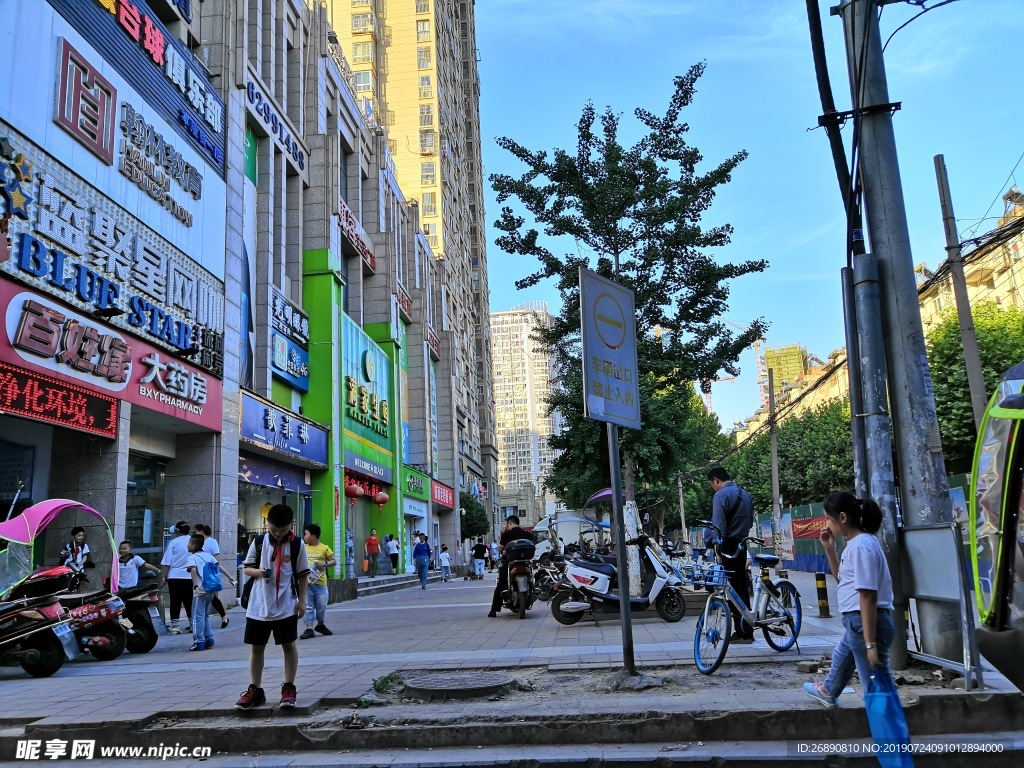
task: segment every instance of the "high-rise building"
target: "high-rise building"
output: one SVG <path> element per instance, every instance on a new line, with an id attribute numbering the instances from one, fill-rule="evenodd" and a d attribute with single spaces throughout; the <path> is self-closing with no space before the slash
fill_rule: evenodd
<path id="1" fill-rule="evenodd" d="M 551 320 L 546 302 L 533 302 L 505 312 L 493 313 L 490 318 L 493 337 L 493 373 L 497 421 L 496 429 L 499 452 L 498 484 L 502 490 L 514 493 L 524 485 L 531 484 L 539 496 L 543 494 L 543 480 L 549 473 L 557 452 L 549 445 L 549 438 L 560 431 L 560 422 L 557 414 L 547 414 L 547 400 L 553 380 L 553 361 L 550 353 L 534 337 L 535 330 L 542 326 L 550 326 Z M 558 502 L 549 494 L 545 494 L 545 511 L 550 514 Z"/>
<path id="2" fill-rule="evenodd" d="M 456 490 L 479 495 L 497 523 L 497 445 L 495 440 L 490 355 L 489 302 L 483 221 L 482 172 L 479 142 L 479 90 L 473 1 L 418 0 L 402 3 L 373 0 L 328 0 L 329 16 L 341 46 L 352 66 L 357 97 L 365 117 L 384 128 L 398 183 L 408 200 L 418 202 L 420 227 L 439 265 L 436 316 L 441 351 L 436 366 L 440 472 L 454 482 Z"/>
<path id="3" fill-rule="evenodd" d="M 809 358 L 806 347 L 798 344 L 792 344 L 765 349 L 765 363 L 767 368 L 773 371 L 774 388 L 776 396 L 782 391 L 784 384 L 794 385 L 801 381 L 808 372 Z"/>

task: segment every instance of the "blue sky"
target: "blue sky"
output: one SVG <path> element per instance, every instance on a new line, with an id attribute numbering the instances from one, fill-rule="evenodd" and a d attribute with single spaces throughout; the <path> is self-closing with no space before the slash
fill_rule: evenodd
<path id="1" fill-rule="evenodd" d="M 638 138 L 632 110 L 639 105 L 662 114 L 672 91 L 672 79 L 703 59 L 708 65 L 693 105 L 682 116 L 690 125 L 690 139 L 711 166 L 742 148 L 750 153 L 704 218 L 707 226 L 728 222 L 736 228 L 733 242 L 718 255 L 733 261 L 764 257 L 771 264 L 766 272 L 733 281 L 728 318 L 741 324 L 762 316 L 769 322 L 768 346 L 800 342 L 821 358 L 844 344 L 839 270 L 845 263 L 845 227 L 838 188 L 824 131 L 812 129 L 821 110 L 814 78 L 804 1 L 798 0 L 481 0 L 476 5 L 481 84 L 482 151 L 485 173 L 520 173 L 523 167 L 493 142 L 504 134 L 535 150 L 575 146 L 575 123 L 587 99 L 625 114 L 621 137 L 626 144 Z M 938 264 L 945 252 L 933 163 L 934 154 L 945 154 L 958 226 L 963 236 L 990 228 L 1002 210 L 1001 194 L 1013 180 L 1024 186 L 1024 161 L 1011 181 L 1005 182 L 1024 151 L 1024 103 L 1019 94 L 1024 5 L 1020 0 L 960 0 L 923 15 L 893 37 L 885 53 L 891 100 L 904 102 L 895 125 L 915 263 Z M 557 308 L 557 293 L 549 283 L 518 292 L 512 283 L 532 271 L 535 263 L 505 254 L 493 243 L 498 206 L 486 181 L 491 309 L 498 312 L 527 301 L 546 300 Z M 760 404 L 752 351 L 741 356 L 742 376 L 713 386 L 714 408 L 725 427 L 753 413 Z M 821 0 L 822 18 L 834 94 L 839 110 L 851 106 L 840 19 L 827 14 L 834 0 Z M 906 3 L 886 5 L 881 22 L 883 37 L 919 11 Z"/>

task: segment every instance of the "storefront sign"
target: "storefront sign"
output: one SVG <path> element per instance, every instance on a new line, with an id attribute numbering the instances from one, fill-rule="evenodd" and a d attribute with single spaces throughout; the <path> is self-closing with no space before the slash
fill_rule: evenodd
<path id="1" fill-rule="evenodd" d="M 205 72 L 189 48 L 168 30 L 144 0 L 48 0 L 68 23 L 116 69 L 121 76 L 151 104 L 161 112 L 164 119 L 223 175 L 225 168 L 224 103 L 210 82 Z"/>
<path id="2" fill-rule="evenodd" d="M 33 370 L 52 373 L 64 380 L 73 380 L 92 392 L 107 393 L 136 405 L 216 431 L 221 429 L 222 382 L 192 365 L 140 340 L 120 333 L 92 317 L 79 314 L 38 293 L 21 290 L 17 284 L 4 280 L 0 284 L 0 314 L 6 331 L 0 335 L 0 359 Z"/>
<path id="3" fill-rule="evenodd" d="M 342 232 L 350 246 L 361 258 L 364 264 L 374 274 L 376 270 L 376 259 L 371 247 L 367 242 L 368 238 L 360 223 L 343 198 L 339 198 L 339 222 Z"/>
<path id="4" fill-rule="evenodd" d="M 431 357 L 435 360 L 440 360 L 441 349 L 440 346 L 440 342 L 434 331 L 429 328 L 428 327 L 426 341 L 430 351 Z"/>
<path id="5" fill-rule="evenodd" d="M 390 454 L 392 450 L 391 441 L 391 362 L 385 354 L 348 315 L 343 315 L 343 368 L 345 387 L 345 404 L 346 430 L 352 433 L 359 439 L 368 441 Z"/>
<path id="6" fill-rule="evenodd" d="M 257 457 L 239 454 L 239 464 L 238 479 L 242 482 L 266 488 L 278 489 L 285 492 L 292 492 L 302 494 L 310 494 L 312 490 L 310 485 L 306 480 L 303 470 L 284 464 L 279 464 L 267 458 Z"/>
<path id="7" fill-rule="evenodd" d="M 413 312 L 412 300 L 408 294 L 402 286 L 398 285 L 395 296 L 399 309 L 403 316 L 406 322 L 412 322 L 412 310 Z"/>
<path id="8" fill-rule="evenodd" d="M 6 413 L 112 439 L 117 437 L 118 415 L 118 402 L 116 398 L 91 392 L 80 386 L 22 369 L 0 361 L 0 410 Z"/>
<path id="9" fill-rule="evenodd" d="M 0 145 L 7 145 L 6 156 L 0 156 L 0 192 L 13 216 L 9 223 L 12 246 L 9 259 L 0 264 L 0 270 L 40 291 L 45 292 L 90 314 L 99 312 L 115 326 L 172 350 L 194 354 L 196 364 L 217 376 L 223 375 L 223 285 L 191 259 L 136 219 L 91 188 L 54 159 L 42 153 L 0 122 Z"/>
<path id="10" fill-rule="evenodd" d="M 393 483 L 393 472 L 391 468 L 369 460 L 347 449 L 344 453 L 344 464 L 345 468 L 364 476 L 371 478 L 385 484 L 389 485 Z"/>
<path id="11" fill-rule="evenodd" d="M 309 319 L 307 314 L 283 295 L 283 294 L 271 285 L 270 290 L 270 301 L 271 323 L 274 330 L 293 340 L 304 349 L 308 349 L 309 341 Z"/>
<path id="12" fill-rule="evenodd" d="M 436 481 L 431 481 L 431 500 L 435 503 L 449 509 L 454 509 L 455 499 L 455 494 L 453 489 Z"/>
<path id="13" fill-rule="evenodd" d="M 293 162 L 301 172 L 306 169 L 306 153 L 289 129 L 287 121 L 282 118 L 265 91 L 258 78 L 249 72 L 246 87 L 248 108 L 260 118 L 264 127 L 275 142 Z"/>
<path id="14" fill-rule="evenodd" d="M 259 447 L 275 455 L 286 456 L 292 462 L 326 469 L 328 454 L 328 430 L 324 427 L 248 392 L 242 391 L 241 423 L 239 437 L 240 442 Z"/>
<path id="15" fill-rule="evenodd" d="M 429 498 L 429 493 L 430 479 L 424 475 L 409 468 L 402 466 L 402 487 L 405 494 L 425 500 Z"/>
<path id="16" fill-rule="evenodd" d="M 307 351 L 291 340 L 276 332 L 271 332 L 272 355 L 271 360 L 271 370 L 272 374 L 298 390 L 306 393 L 309 389 L 309 356 Z"/>

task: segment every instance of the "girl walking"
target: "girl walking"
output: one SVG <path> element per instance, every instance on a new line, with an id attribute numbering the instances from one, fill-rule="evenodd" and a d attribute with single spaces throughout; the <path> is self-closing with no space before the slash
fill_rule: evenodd
<path id="1" fill-rule="evenodd" d="M 828 708 L 836 707 L 838 696 L 851 681 L 855 668 L 864 687 L 877 669 L 887 676 L 891 674 L 889 667 L 890 648 L 895 632 L 892 614 L 893 594 L 891 577 L 882 548 L 876 536 L 882 522 L 882 511 L 873 500 L 858 498 L 846 492 L 829 495 L 824 504 L 826 525 L 819 537 L 838 585 L 837 596 L 845 633 L 833 653 L 830 671 L 824 683 L 804 683 L 803 690 Z M 836 552 L 836 540 L 840 536 L 848 541 L 841 559 Z"/>

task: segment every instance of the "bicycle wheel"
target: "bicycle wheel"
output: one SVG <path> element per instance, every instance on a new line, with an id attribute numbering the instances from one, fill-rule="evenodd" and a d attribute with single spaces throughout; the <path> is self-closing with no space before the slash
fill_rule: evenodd
<path id="1" fill-rule="evenodd" d="M 731 613 L 727 603 L 721 596 L 713 595 L 709 599 L 697 622 L 694 644 L 694 658 L 697 669 L 704 674 L 712 674 L 720 665 L 726 655 L 731 629 Z"/>
<path id="2" fill-rule="evenodd" d="M 802 608 L 797 590 L 793 584 L 785 579 L 773 582 L 779 593 L 778 597 L 769 593 L 765 609 L 765 619 L 780 619 L 775 623 L 762 626 L 764 637 L 769 646 L 778 651 L 786 651 L 796 643 L 802 625 Z"/>

